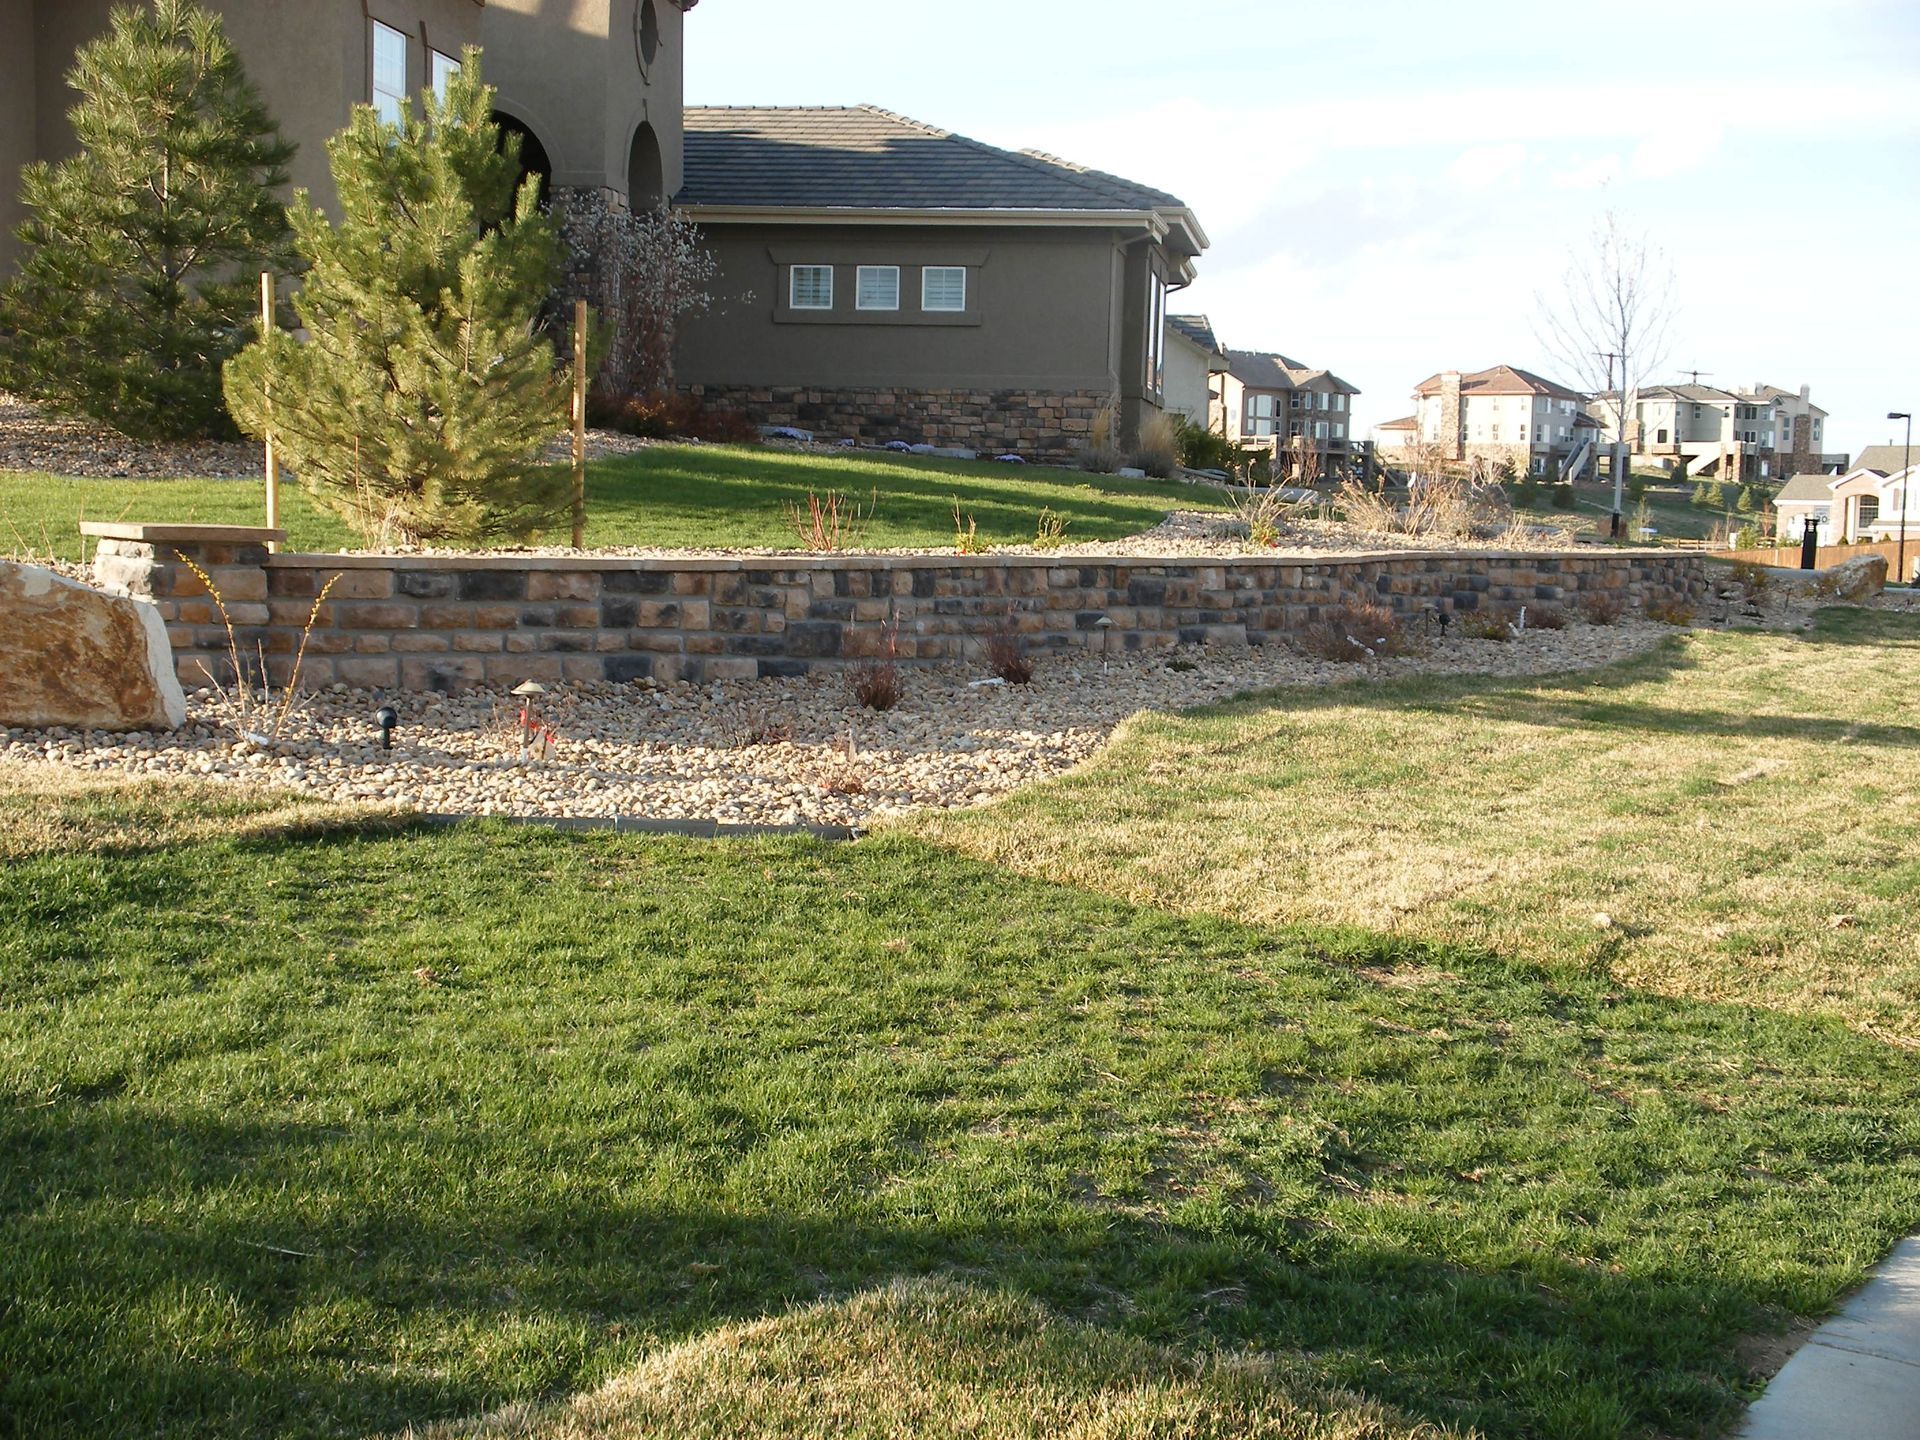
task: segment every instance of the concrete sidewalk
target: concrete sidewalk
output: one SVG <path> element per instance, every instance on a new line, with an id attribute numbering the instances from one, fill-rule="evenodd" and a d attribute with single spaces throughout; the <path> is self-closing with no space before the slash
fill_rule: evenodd
<path id="1" fill-rule="evenodd" d="M 1832 1320 L 1821 1326 L 1784 1366 L 1750 1410 L 1740 1437 L 1750 1440 L 1920 1440 L 1920 1235 L 1904 1241 Z"/>

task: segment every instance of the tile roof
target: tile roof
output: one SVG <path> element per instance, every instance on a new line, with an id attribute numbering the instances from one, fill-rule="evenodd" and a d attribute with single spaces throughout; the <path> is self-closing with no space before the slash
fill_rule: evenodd
<path id="1" fill-rule="evenodd" d="M 1210 354 L 1225 355 L 1225 351 L 1218 340 L 1207 315 L 1169 315 L 1166 320 L 1169 326 L 1197 346 Z"/>
<path id="2" fill-rule="evenodd" d="M 1853 460 L 1850 470 L 1870 469 L 1884 475 L 1899 473 L 1906 465 L 1906 451 L 1904 445 L 1880 445 L 1866 447 Z M 1913 453 L 1920 456 L 1920 446 L 1916 446 Z"/>
<path id="3" fill-rule="evenodd" d="M 1533 373 L 1512 366 L 1500 365 L 1485 370 L 1463 374 L 1461 378 L 1461 395 L 1543 395 L 1555 398 L 1581 400 L 1586 398 L 1582 393 Z M 1436 374 L 1416 387 L 1415 394 L 1421 396 L 1436 395 L 1440 390 L 1441 375 Z"/>
<path id="4" fill-rule="evenodd" d="M 1418 420 L 1416 416 L 1407 416 L 1380 423 L 1373 428 L 1377 430 L 1388 431 L 1416 431 L 1418 427 Z"/>
<path id="5" fill-rule="evenodd" d="M 1360 394 L 1359 390 L 1330 371 L 1311 367 L 1282 354 L 1271 352 L 1256 352 L 1228 349 L 1226 353 L 1229 361 L 1229 372 L 1245 387 L 1266 390 L 1290 390 L 1303 387 L 1323 379 L 1330 383 L 1321 388 L 1337 393 Z"/>
<path id="6" fill-rule="evenodd" d="M 685 112 L 685 182 L 675 202 L 687 206 L 941 210 L 1014 210 L 1178 213 L 1190 228 L 1197 253 L 1207 242 L 1182 201 L 1166 192 L 1035 152 L 1006 151 L 869 105 L 846 107 L 689 107 Z"/>
<path id="7" fill-rule="evenodd" d="M 1775 503 L 1827 503 L 1833 499 L 1831 487 L 1836 477 L 1825 473 L 1801 473 L 1791 477 L 1775 496 Z"/>

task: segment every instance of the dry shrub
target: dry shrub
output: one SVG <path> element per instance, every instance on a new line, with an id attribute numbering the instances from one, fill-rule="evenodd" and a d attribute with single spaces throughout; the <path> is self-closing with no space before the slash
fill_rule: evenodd
<path id="1" fill-rule="evenodd" d="M 1142 423 L 1133 456 L 1133 464 L 1155 478 L 1171 478 L 1179 461 L 1179 440 L 1178 417 L 1169 412 L 1159 411 Z"/>
<path id="2" fill-rule="evenodd" d="M 736 738 L 737 748 L 752 748 L 763 745 L 783 743 L 791 741 L 794 732 L 791 723 L 769 716 L 764 712 L 756 712 L 748 721 Z"/>
<path id="3" fill-rule="evenodd" d="M 1693 606 L 1682 601 L 1664 599 L 1648 603 L 1645 612 L 1649 619 L 1675 627 L 1689 627 L 1694 623 L 1695 611 Z"/>
<path id="4" fill-rule="evenodd" d="M 952 497 L 952 515 L 954 524 L 956 553 L 962 555 L 976 555 L 984 553 L 988 547 L 977 535 L 977 519 L 969 512 L 963 512 L 958 497 Z"/>
<path id="5" fill-rule="evenodd" d="M 850 760 L 841 760 L 823 774 L 820 781 L 821 787 L 827 794 L 846 797 L 859 796 L 867 791 L 870 776 L 864 769 Z"/>
<path id="6" fill-rule="evenodd" d="M 748 444 L 758 439 L 758 430 L 748 417 L 736 410 L 707 403 L 697 397 L 676 391 L 631 395 L 613 400 L 590 400 L 589 419 L 597 426 L 644 438 L 663 439 L 693 439 L 711 443 Z"/>
<path id="7" fill-rule="evenodd" d="M 1589 624 L 1605 626 L 1617 623 L 1625 615 L 1626 605 L 1623 597 L 1611 590 L 1592 590 L 1582 594 L 1579 601 L 1579 608 L 1582 618 Z"/>
<path id="8" fill-rule="evenodd" d="M 850 678 L 850 688 L 858 703 L 866 708 L 878 711 L 887 711 L 895 707 L 903 696 L 904 690 L 898 666 L 891 660 L 865 664 L 856 669 Z"/>
<path id="9" fill-rule="evenodd" d="M 1399 618 L 1389 607 L 1365 602 L 1346 604 L 1326 611 L 1295 638 L 1295 643 L 1308 653 L 1325 659 L 1357 663 L 1368 659 L 1407 653 L 1413 646 Z"/>
<path id="10" fill-rule="evenodd" d="M 1745 600 L 1757 603 L 1769 592 L 1772 578 L 1764 567 L 1756 563 L 1743 561 L 1736 562 L 1729 567 L 1731 580 L 1740 590 Z"/>
<path id="11" fill-rule="evenodd" d="M 1044 507 L 1039 514 L 1033 548 L 1038 551 L 1047 551 L 1060 548 L 1070 542 L 1066 532 L 1070 523 L 1068 517 Z"/>
<path id="12" fill-rule="evenodd" d="M 1034 664 L 1022 638 L 1009 627 L 1002 627 L 991 634 L 986 641 L 986 658 L 988 668 L 993 675 L 1013 685 L 1024 685 L 1032 680 L 1035 670 Z"/>
<path id="13" fill-rule="evenodd" d="M 1283 498 L 1281 487 L 1272 485 L 1258 486 L 1250 480 L 1233 491 L 1235 515 L 1253 544 L 1268 547 L 1276 546 L 1286 532 L 1289 520 L 1311 506 L 1311 502 L 1290 502 Z"/>
<path id="14" fill-rule="evenodd" d="M 1529 606 L 1526 612 L 1528 628 L 1552 631 L 1564 630 L 1568 624 L 1568 618 L 1563 610 L 1551 605 Z"/>
<path id="15" fill-rule="evenodd" d="M 830 489 L 823 496 L 809 488 L 805 510 L 793 501 L 783 502 L 783 516 L 803 549 L 819 553 L 834 553 L 860 548 L 877 506 L 877 489 L 872 493 L 865 509 L 842 492 Z"/>
<path id="16" fill-rule="evenodd" d="M 1078 455 L 1080 467 L 1085 470 L 1102 473 L 1110 473 L 1119 468 L 1123 459 L 1118 443 L 1119 419 L 1116 404 L 1110 400 L 1094 415 L 1087 438 Z"/>
<path id="17" fill-rule="evenodd" d="M 1469 638 L 1506 642 L 1514 638 L 1514 622 L 1504 614 L 1490 610 L 1471 612 L 1460 616 L 1458 622 L 1460 633 Z"/>
<path id="18" fill-rule="evenodd" d="M 1476 489 L 1464 475 L 1444 474 L 1423 478 L 1410 489 L 1404 505 L 1397 504 L 1381 490 L 1353 480 L 1343 482 L 1334 499 L 1349 525 L 1361 530 L 1376 533 L 1452 539 L 1490 538 L 1510 531 L 1511 515 L 1496 486 Z"/>

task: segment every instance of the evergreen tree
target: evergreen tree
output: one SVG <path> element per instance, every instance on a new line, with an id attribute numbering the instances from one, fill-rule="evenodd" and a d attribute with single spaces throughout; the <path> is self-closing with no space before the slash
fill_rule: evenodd
<path id="1" fill-rule="evenodd" d="M 1554 509 L 1571 511 L 1576 508 L 1577 502 L 1575 491 L 1572 483 L 1558 483 L 1551 486 L 1552 496 L 1550 500 Z"/>
<path id="2" fill-rule="evenodd" d="M 1647 482 L 1644 476 L 1637 474 L 1632 474 L 1627 485 L 1627 493 L 1629 498 L 1637 504 L 1645 498 L 1647 487 Z"/>
<path id="3" fill-rule="evenodd" d="M 1736 507 L 1739 513 L 1749 515 L 1755 513 L 1758 508 L 1754 488 L 1749 485 L 1742 485 L 1739 490 Z"/>
<path id="4" fill-rule="evenodd" d="M 55 166 L 37 162 L 22 171 L 21 197 L 31 216 L 17 233 L 28 248 L 17 278 L 0 296 L 1 380 L 62 410 L 87 414 L 140 438 L 232 433 L 221 397 L 221 370 L 257 305 L 257 273 L 289 264 L 287 214 L 273 192 L 285 183 L 294 147 L 282 140 L 215 17 L 190 0 L 154 0 L 151 10 L 115 9 L 108 34 L 80 48 L 68 81 L 83 97 L 69 113 L 80 152 Z"/>
<path id="5" fill-rule="evenodd" d="M 1727 507 L 1726 495 L 1723 485 L 1718 480 L 1706 484 L 1706 508 L 1718 511 L 1725 511 Z"/>
<path id="6" fill-rule="evenodd" d="M 310 339 L 303 344 L 276 328 L 228 363 L 225 388 L 232 413 L 249 434 L 273 436 L 305 488 L 368 535 L 414 545 L 528 538 L 559 517 L 571 493 L 566 471 L 540 464 L 541 452 L 564 420 L 566 384 L 536 317 L 556 275 L 557 245 L 552 224 L 539 207 L 536 177 L 514 189 L 520 166 L 514 137 L 502 146 L 476 50 L 469 49 L 443 100 L 426 99 L 424 120 L 409 109 L 397 127 L 362 105 L 328 147 L 342 218 L 336 226 L 299 194 L 292 215 L 299 253 L 310 267 L 293 304 Z"/>
<path id="7" fill-rule="evenodd" d="M 1713 507 L 1707 482 L 1703 480 L 1695 481 L 1690 501 L 1693 506 L 1704 509 Z"/>

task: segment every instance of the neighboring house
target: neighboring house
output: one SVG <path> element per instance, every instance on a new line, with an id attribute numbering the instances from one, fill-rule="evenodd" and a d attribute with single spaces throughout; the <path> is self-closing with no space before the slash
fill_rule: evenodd
<path id="1" fill-rule="evenodd" d="M 1674 468 L 1685 462 L 1690 477 L 1745 482 L 1826 469 L 1829 458 L 1823 454 L 1825 411 L 1810 401 L 1810 387 L 1802 385 L 1797 393 L 1759 382 L 1750 390 L 1734 391 L 1695 383 L 1644 386 L 1634 392 L 1625 436 L 1637 460 Z M 1595 398 L 1590 411 L 1601 423 L 1608 443 L 1616 442 L 1617 393 L 1609 391 Z"/>
<path id="2" fill-rule="evenodd" d="M 1783 486 L 1774 499 L 1777 536 L 1782 543 L 1799 543 L 1808 524 L 1816 524 L 1820 540 L 1829 543 L 1840 543 L 1833 521 L 1833 487 L 1838 477 L 1822 472 L 1796 474 Z"/>
<path id="3" fill-rule="evenodd" d="M 1591 469 L 1598 423 L 1586 413 L 1586 397 L 1574 389 L 1516 367 L 1503 365 L 1476 372 L 1447 371 L 1428 378 L 1414 389 L 1415 414 L 1376 426 L 1383 450 L 1424 445 L 1438 448 L 1440 458 L 1453 461 L 1509 461 L 1532 474 L 1543 475 L 1555 470 L 1571 479 Z"/>
<path id="4" fill-rule="evenodd" d="M 1840 544 L 1896 540 L 1904 533 L 1910 543 L 1920 542 L 1920 504 L 1913 499 L 1911 483 L 1920 467 L 1885 475 L 1870 469 L 1857 468 L 1830 482 L 1834 520 Z"/>
<path id="5" fill-rule="evenodd" d="M 720 264 L 715 307 L 683 326 L 676 365 L 682 385 L 764 422 L 792 424 L 838 437 L 958 444 L 1063 459 L 1078 447 L 1100 406 L 1117 403 L 1123 440 L 1166 404 L 1167 294 L 1190 283 L 1207 239 L 1191 211 L 1174 196 L 1042 154 L 1002 150 L 877 108 L 865 107 L 688 109 L 685 184 L 676 201 L 701 227 Z"/>
<path id="6" fill-rule="evenodd" d="M 323 206 L 334 201 L 325 141 L 348 123 L 353 105 L 371 102 L 385 114 L 396 114 L 402 100 L 440 85 L 468 44 L 485 49 L 485 79 L 498 89 L 497 118 L 523 135 L 523 160 L 553 188 L 620 205 L 661 203 L 680 186 L 684 14 L 697 0 L 579 0 L 563 8 L 541 0 L 223 0 L 203 0 L 224 19 L 227 34 L 285 137 L 300 147 L 291 167 L 293 186 L 307 188 Z M 35 159 L 58 160 L 76 148 L 66 114 L 79 97 L 64 83 L 78 47 L 106 31 L 112 0 L 0 0 L 0 275 L 11 269 L 19 252 L 12 230 L 25 217 L 17 197 L 19 168 Z"/>
<path id="7" fill-rule="evenodd" d="M 1166 339 L 1167 370 L 1165 407 L 1200 427 L 1222 433 L 1224 422 L 1223 378 L 1228 374 L 1227 352 L 1218 339 L 1209 320 L 1205 315 L 1169 315 Z"/>
<path id="8" fill-rule="evenodd" d="M 1225 432 L 1245 448 L 1290 454 L 1302 444 L 1311 445 L 1319 457 L 1322 474 L 1333 474 L 1365 459 L 1369 446 L 1351 433 L 1352 399 L 1359 390 L 1328 370 L 1308 366 L 1283 354 L 1228 349 L 1222 403 Z"/>

